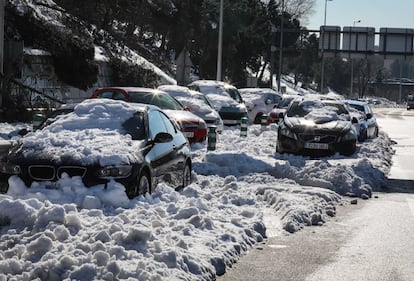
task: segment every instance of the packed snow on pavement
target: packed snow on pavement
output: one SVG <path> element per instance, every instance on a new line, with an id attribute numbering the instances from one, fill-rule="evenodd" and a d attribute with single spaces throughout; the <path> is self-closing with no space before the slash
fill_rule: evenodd
<path id="1" fill-rule="evenodd" d="M 193 163 L 192 184 L 178 192 L 166 184 L 159 184 L 154 193 L 129 200 L 124 192 L 123 186 L 112 181 L 105 190 L 103 186 L 84 187 L 80 178 L 62 178 L 55 189 L 49 189 L 41 183 L 35 183 L 28 189 L 18 177 L 11 177 L 8 193 L 0 195 L 0 280 L 121 280 L 125 279 L 142 280 L 212 280 L 226 271 L 241 255 L 270 234 L 285 235 L 298 231 L 305 226 L 322 224 L 335 214 L 337 204 L 348 204 L 352 195 L 369 199 L 372 191 L 380 188 L 390 167 L 392 150 L 389 138 L 381 131 L 378 138 L 358 144 L 357 153 L 350 157 L 336 155 L 319 159 L 275 153 L 277 125 L 273 124 L 264 129 L 259 125 L 249 126 L 247 137 L 240 137 L 240 127 L 227 127 L 223 133 L 217 136 L 217 150 L 207 151 L 207 143 L 192 145 Z M 29 125 L 1 123 L 0 128 L 0 138 L 14 140 L 18 138 L 17 130 Z M 71 143 L 72 148 L 82 143 Z"/>

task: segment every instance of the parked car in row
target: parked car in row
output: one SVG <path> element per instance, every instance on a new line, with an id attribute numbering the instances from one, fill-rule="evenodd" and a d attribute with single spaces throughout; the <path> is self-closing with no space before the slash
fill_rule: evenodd
<path id="1" fill-rule="evenodd" d="M 373 138 L 378 137 L 379 127 L 373 112 L 371 108 L 368 103 L 364 101 L 354 100 L 345 100 L 345 103 L 348 104 L 351 110 L 351 115 L 358 119 L 358 123 L 354 125 L 357 127 L 358 136 L 358 140 L 362 142 L 369 138 Z"/>
<path id="2" fill-rule="evenodd" d="M 171 118 L 177 122 L 185 136 L 186 136 L 191 143 L 206 141 L 207 131 L 207 126 L 204 120 L 196 115 L 186 110 L 182 104 L 181 104 L 167 93 L 156 89 L 136 87 L 107 87 L 105 88 L 99 88 L 95 90 L 91 97 L 92 98 L 104 98 L 117 100 L 121 100 L 134 103 L 152 104 L 160 108 Z"/>
<path id="3" fill-rule="evenodd" d="M 188 142 L 182 133 L 165 113 L 155 106 L 143 104 L 133 104 L 122 101 L 97 99 L 88 99 L 75 106 L 70 113 L 66 111 L 61 114 L 53 114 L 44 127 L 34 132 L 30 132 L 12 146 L 7 156 L 0 161 L 0 183 L 2 190 L 7 190 L 8 180 L 11 176 L 18 176 L 29 188 L 33 182 L 43 182 L 53 188 L 58 180 L 67 176 L 74 177 L 80 177 L 85 186 L 92 186 L 100 184 L 106 185 L 109 181 L 114 180 L 124 185 L 127 195 L 132 198 L 138 195 L 153 191 L 159 181 L 167 182 L 178 188 L 188 185 L 191 180 L 191 151 Z"/>
<path id="4" fill-rule="evenodd" d="M 269 114 L 273 108 L 278 106 L 282 101 L 282 95 L 272 89 L 268 88 L 243 88 L 238 90 L 242 96 L 248 110 L 249 122 L 256 124 L 260 124 L 262 115 L 266 115 L 269 116 Z"/>
<path id="5" fill-rule="evenodd" d="M 411 94 L 407 96 L 406 100 L 407 110 L 413 109 L 414 107 L 414 95 Z"/>
<path id="6" fill-rule="evenodd" d="M 227 83 L 221 81 L 209 80 L 198 80 L 189 84 L 188 87 L 193 90 L 200 92 L 206 96 L 213 106 L 219 113 L 225 125 L 236 125 L 240 124 L 243 117 L 248 118 L 247 109 L 239 92 L 237 88 Z"/>
<path id="7" fill-rule="evenodd" d="M 195 91 L 183 86 L 173 85 L 161 85 L 156 89 L 166 92 L 177 100 L 183 105 L 190 110 L 190 111 L 204 120 L 208 126 L 216 125 L 216 131 L 220 134 L 223 130 L 223 121 L 217 111 L 213 107 L 210 103 L 207 97 L 199 92 Z"/>
<path id="8" fill-rule="evenodd" d="M 358 122 L 355 118 L 351 118 L 347 105 L 343 102 L 338 100 L 324 100 L 305 98 L 298 98 L 293 101 L 285 113 L 278 127 L 277 144 L 277 151 L 280 153 L 289 153 L 307 155 L 314 155 L 318 156 L 332 154 L 338 152 L 343 155 L 350 156 L 356 151 L 357 133 L 353 124 Z"/>
<path id="9" fill-rule="evenodd" d="M 283 119 L 283 115 L 286 111 L 288 107 L 292 101 L 293 100 L 298 97 L 298 95 L 294 95 L 284 94 L 282 98 L 282 101 L 269 112 L 269 121 L 272 123 L 279 123 L 279 122 L 282 116 Z"/>

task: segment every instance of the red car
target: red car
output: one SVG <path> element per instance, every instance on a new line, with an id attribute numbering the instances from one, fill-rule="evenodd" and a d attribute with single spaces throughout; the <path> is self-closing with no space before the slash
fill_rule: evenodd
<path id="1" fill-rule="evenodd" d="M 185 110 L 185 108 L 175 99 L 165 92 L 158 90 L 149 88 L 137 87 L 105 87 L 105 88 L 97 88 L 90 98 L 106 98 L 125 101 L 134 103 L 149 104 L 157 106 L 161 109 L 171 118 L 176 121 L 184 135 L 186 136 L 190 143 L 201 142 L 205 140 L 207 135 L 207 127 L 205 121 L 191 112 Z"/>
<path id="2" fill-rule="evenodd" d="M 279 123 L 280 119 L 283 119 L 283 115 L 286 111 L 290 103 L 293 99 L 297 97 L 296 95 L 283 95 L 283 97 L 282 101 L 279 105 L 279 106 L 273 108 L 269 113 L 269 121 L 272 123 Z"/>

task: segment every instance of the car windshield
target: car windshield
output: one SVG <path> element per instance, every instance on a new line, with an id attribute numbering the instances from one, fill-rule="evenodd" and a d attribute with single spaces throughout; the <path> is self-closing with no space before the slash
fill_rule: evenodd
<path id="1" fill-rule="evenodd" d="M 353 104 L 349 104 L 349 106 L 361 112 L 364 112 L 364 106 L 362 105 Z"/>
<path id="2" fill-rule="evenodd" d="M 290 98 L 284 98 L 282 101 L 282 102 L 279 107 L 282 108 L 286 108 L 290 105 L 291 101 L 295 98 L 292 97 Z"/>
<path id="3" fill-rule="evenodd" d="M 39 127 L 39 129 L 41 129 L 49 125 L 55 121 L 58 116 L 60 116 L 73 112 L 74 109 L 72 108 L 65 108 L 63 109 L 58 109 L 50 113 L 46 118 L 41 124 Z"/>
<path id="4" fill-rule="evenodd" d="M 202 101 L 207 105 L 212 108 L 214 107 L 212 106 L 207 98 L 208 97 L 206 97 L 203 95 L 197 95 L 196 98 Z"/>
<path id="5" fill-rule="evenodd" d="M 122 123 L 122 129 L 119 133 L 132 135 L 131 136 L 133 140 L 142 140 L 146 138 L 146 134 L 144 118 L 144 112 L 136 112 L 133 116 Z M 73 131 L 87 129 L 108 129 L 108 126 L 101 122 L 90 122 L 88 126 L 85 127 L 84 120 L 74 118 L 70 118 L 66 121 L 64 121 L 67 125 L 64 126 Z M 65 108 L 56 110 L 49 114 L 46 120 L 41 124 L 40 129 L 42 129 L 52 124 L 64 116 L 74 111 L 74 108 Z"/>
<path id="6" fill-rule="evenodd" d="M 237 102 L 239 103 L 243 103 L 243 100 L 240 94 L 236 89 L 230 88 L 226 88 L 226 92 Z"/>
<path id="7" fill-rule="evenodd" d="M 130 100 L 130 102 L 139 103 L 149 104 L 157 106 L 162 109 L 179 110 L 184 110 L 184 107 L 175 99 L 169 95 L 167 94 L 152 92 L 144 93 L 146 92 L 129 92 Z"/>
<path id="8" fill-rule="evenodd" d="M 308 101 L 294 101 L 286 113 L 288 117 L 304 117 L 308 115 L 308 114 L 316 109 L 326 108 L 330 110 L 334 110 L 337 115 L 348 115 L 349 113 L 348 111 L 343 104 L 328 102 L 330 103 L 319 102 L 307 100 Z"/>

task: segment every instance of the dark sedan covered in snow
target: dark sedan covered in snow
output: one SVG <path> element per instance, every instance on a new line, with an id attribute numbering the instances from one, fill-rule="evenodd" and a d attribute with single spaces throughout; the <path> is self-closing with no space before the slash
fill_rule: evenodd
<path id="1" fill-rule="evenodd" d="M 357 133 L 352 123 L 358 122 L 355 118 L 351 118 L 347 106 L 343 102 L 334 100 L 321 100 L 306 98 L 300 98 L 295 100 L 291 103 L 278 127 L 277 146 L 278 153 L 288 153 L 317 156 L 322 156 L 332 154 L 338 152 L 343 155 L 350 156 L 356 151 Z"/>
<path id="2" fill-rule="evenodd" d="M 33 182 L 41 182 L 47 186 L 56 187 L 62 178 L 75 177 L 80 177 L 85 186 L 104 184 L 114 181 L 124 185 L 128 196 L 132 198 L 138 195 L 153 191 L 159 181 L 167 182 L 177 188 L 183 187 L 189 184 L 191 179 L 191 153 L 188 141 L 166 114 L 157 107 L 143 104 L 133 104 L 121 101 L 102 99 L 89 99 L 73 107 L 73 112 L 66 112 L 52 117 L 43 128 L 27 134 L 12 146 L 7 156 L 0 161 L 0 186 L 3 191 L 7 190 L 10 176 L 19 177 L 29 188 Z"/>

